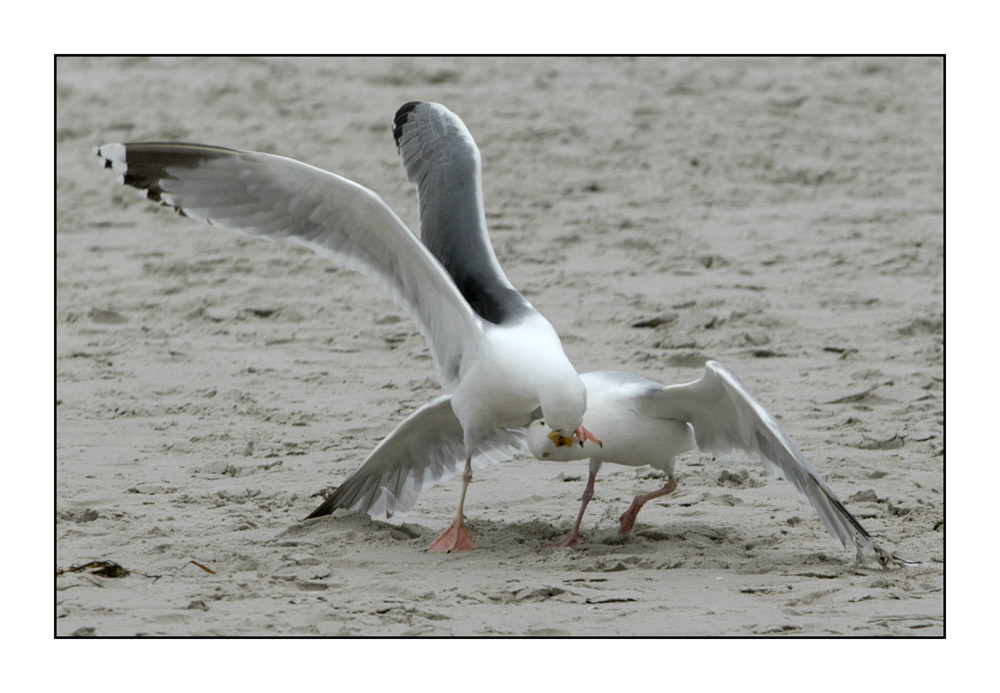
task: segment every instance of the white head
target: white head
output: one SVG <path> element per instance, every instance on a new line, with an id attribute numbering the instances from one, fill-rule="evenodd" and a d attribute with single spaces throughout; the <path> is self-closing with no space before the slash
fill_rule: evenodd
<path id="1" fill-rule="evenodd" d="M 584 412 L 586 408 L 587 390 L 579 376 L 573 371 L 548 380 L 540 389 L 538 395 L 543 417 L 549 427 L 564 436 L 571 436 L 582 425 Z"/>
<path id="2" fill-rule="evenodd" d="M 539 396 L 541 403 L 542 418 L 531 423 L 528 428 L 529 446 L 536 457 L 557 460 L 568 460 L 589 457 L 595 447 L 591 446 L 584 451 L 585 443 L 602 446 L 601 440 L 583 426 L 583 416 L 586 408 L 587 390 L 581 379 L 573 373 L 575 377 L 560 380 L 558 384 L 542 390 Z"/>
<path id="3" fill-rule="evenodd" d="M 534 421 L 528 426 L 527 444 L 532 454 L 539 459 L 557 461 L 569 461 L 589 458 L 594 454 L 597 444 L 585 440 L 585 444 L 570 437 L 570 444 L 559 445 L 560 436 L 554 435 L 554 431 L 548 424 L 548 419 L 544 418 Z"/>
<path id="4" fill-rule="evenodd" d="M 517 354 L 519 363 L 510 370 L 526 378 L 536 400 L 540 405 L 543 418 L 551 429 L 557 445 L 568 445 L 570 440 L 589 439 L 598 440 L 584 429 L 582 425 L 587 403 L 587 388 L 563 350 L 558 336 L 548 321 L 538 313 L 523 320 L 516 328 L 502 332 L 507 352 Z M 525 359 L 531 364 L 530 374 L 524 367 Z"/>

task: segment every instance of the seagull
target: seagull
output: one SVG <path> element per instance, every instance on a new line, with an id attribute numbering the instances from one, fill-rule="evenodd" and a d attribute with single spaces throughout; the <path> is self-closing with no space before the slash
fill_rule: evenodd
<path id="1" fill-rule="evenodd" d="M 241 234 L 271 240 L 285 239 L 307 247 L 340 266 L 359 272 L 386 290 L 426 338 L 439 377 L 461 431 L 461 447 L 465 460 L 462 491 L 455 519 L 427 549 L 434 552 L 470 551 L 475 546 L 464 520 L 464 502 L 473 471 L 473 459 L 481 443 L 503 435 L 495 429 L 522 427 L 542 415 L 562 445 L 599 440 L 581 426 L 587 390 L 565 353 L 555 329 L 511 284 L 501 269 L 489 241 L 484 213 L 479 150 L 463 121 L 441 104 L 411 102 L 398 109 L 392 127 L 407 177 L 417 187 L 421 224 L 418 238 L 378 194 L 356 182 L 290 158 L 208 145 L 173 142 L 111 143 L 94 150 L 122 183 L 145 191 L 146 196 L 188 217 Z"/>
<path id="2" fill-rule="evenodd" d="M 628 536 L 644 503 L 673 492 L 678 485 L 674 472 L 676 454 L 695 448 L 714 455 L 755 457 L 777 477 L 787 479 L 808 500 L 833 538 L 842 548 L 854 548 L 859 556 L 872 542 L 870 535 L 851 514 L 783 430 L 732 371 L 717 361 L 708 361 L 700 380 L 669 387 L 628 372 L 593 371 L 580 376 L 587 389 L 587 406 L 582 425 L 602 432 L 601 445 L 584 439 L 567 446 L 543 415 L 524 428 L 494 431 L 494 436 L 483 443 L 474 463 L 480 466 L 506 461 L 527 449 L 538 459 L 559 462 L 590 458 L 590 471 L 581 506 L 571 533 L 551 546 L 576 548 L 584 544 L 579 529 L 587 505 L 593 496 L 596 474 L 604 461 L 634 467 L 649 465 L 667 473 L 667 484 L 652 493 L 637 496 L 619 520 L 620 535 Z M 415 411 L 374 449 L 368 457 L 309 518 L 327 515 L 339 508 L 366 512 L 374 519 L 399 521 L 413 508 L 421 491 L 454 477 L 461 466 L 461 429 L 446 396 L 442 396 Z"/>
<path id="3" fill-rule="evenodd" d="M 716 456 L 733 455 L 757 458 L 773 476 L 788 480 L 812 505 L 827 530 L 842 548 L 855 548 L 859 558 L 872 541 L 870 535 L 847 509 L 777 422 L 749 391 L 735 373 L 717 361 L 707 361 L 703 377 L 691 383 L 667 386 L 631 373 L 610 371 L 587 373 L 581 376 L 588 390 L 588 407 L 583 423 L 602 431 L 602 446 L 587 445 L 587 441 L 578 441 L 578 445 L 560 446 L 552 428 L 542 419 L 529 425 L 527 444 L 533 455 L 541 459 L 564 461 L 590 458 L 589 476 L 574 527 L 555 547 L 575 547 L 581 545 L 580 524 L 593 493 L 596 475 L 604 461 L 631 466 L 649 465 L 666 473 L 668 483 L 654 492 L 637 496 L 618 520 L 621 536 L 630 534 L 640 510 L 650 500 L 670 494 L 676 489 L 675 455 L 694 448 Z"/>

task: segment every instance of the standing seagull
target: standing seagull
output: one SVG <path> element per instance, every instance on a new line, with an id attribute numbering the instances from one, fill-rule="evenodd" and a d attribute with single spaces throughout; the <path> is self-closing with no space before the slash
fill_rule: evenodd
<path id="1" fill-rule="evenodd" d="M 472 459 L 479 443 L 500 428 L 527 426 L 539 409 L 563 445 L 597 439 L 581 426 L 587 390 L 564 352 L 556 330 L 509 284 L 489 245 L 483 209 L 479 150 L 461 120 L 441 105 L 410 102 L 395 115 L 394 130 L 410 180 L 417 184 L 425 242 L 445 245 L 446 269 L 376 193 L 350 180 L 303 163 L 275 155 L 198 144 L 155 142 L 105 144 L 94 151 L 124 184 L 144 190 L 147 196 L 189 217 L 245 235 L 273 240 L 289 239 L 344 267 L 361 273 L 389 292 L 400 308 L 412 318 L 427 341 L 442 385 L 451 395 L 450 405 L 462 428 L 465 465 L 461 498 L 454 522 L 429 546 L 429 551 L 448 552 L 475 548 L 463 518 L 464 499 L 472 474 Z"/>

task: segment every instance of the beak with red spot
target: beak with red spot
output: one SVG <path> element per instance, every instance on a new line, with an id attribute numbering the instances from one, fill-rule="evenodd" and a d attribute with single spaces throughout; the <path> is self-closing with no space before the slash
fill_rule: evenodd
<path id="1" fill-rule="evenodd" d="M 582 448 L 587 440 L 597 444 L 603 448 L 603 443 L 587 429 L 582 425 L 570 436 L 565 436 L 563 432 L 554 430 L 548 434 L 548 438 L 558 447 L 570 446 L 574 443 L 578 443 Z"/>

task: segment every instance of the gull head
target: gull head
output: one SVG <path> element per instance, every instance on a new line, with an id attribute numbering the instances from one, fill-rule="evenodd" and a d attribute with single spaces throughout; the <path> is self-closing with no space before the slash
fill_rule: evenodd
<path id="1" fill-rule="evenodd" d="M 545 438 L 556 448 L 562 448 L 579 446 L 583 447 L 587 440 L 600 446 L 600 440 L 582 425 L 587 395 L 586 388 L 580 378 L 573 373 L 574 377 L 562 378 L 542 392 L 540 396 L 542 415 L 542 420 L 532 424 L 528 429 L 546 429 Z"/>
<path id="2" fill-rule="evenodd" d="M 582 425 L 575 431 L 567 432 L 551 429 L 546 418 L 531 423 L 528 427 L 527 444 L 532 454 L 538 459 L 558 461 L 568 461 L 589 458 L 601 447 L 601 442 Z"/>
<path id="3" fill-rule="evenodd" d="M 587 390 L 581 379 L 573 370 L 552 376 L 539 388 L 538 397 L 541 407 L 543 418 L 551 429 L 570 437 L 582 424 L 583 416 L 586 408 Z"/>

